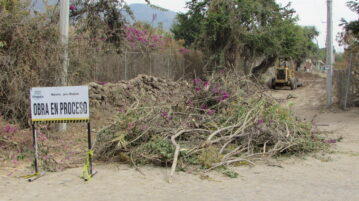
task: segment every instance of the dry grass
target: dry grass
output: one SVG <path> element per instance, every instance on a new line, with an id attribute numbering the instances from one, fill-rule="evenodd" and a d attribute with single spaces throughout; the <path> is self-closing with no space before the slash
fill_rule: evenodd
<path id="1" fill-rule="evenodd" d="M 59 41 L 56 9 L 45 14 L 30 15 L 29 11 L 19 5 L 15 10 L 0 12 L 0 67 L 2 71 L 0 78 L 0 111 L 5 118 L 13 123 L 17 123 L 22 127 L 30 126 L 29 117 L 29 88 L 37 86 L 55 86 L 60 84 L 60 77 L 62 69 L 62 58 L 63 48 L 59 45 Z M 111 82 L 117 82 L 125 79 L 129 80 L 140 74 L 146 74 L 173 79 L 191 78 L 202 73 L 202 55 L 194 50 L 187 53 L 180 53 L 177 48 L 170 47 L 148 52 L 122 49 L 109 42 L 89 37 L 89 33 L 79 31 L 81 24 L 72 27 L 69 50 L 70 56 L 70 63 L 68 71 L 68 85 L 84 84 L 92 81 Z"/>

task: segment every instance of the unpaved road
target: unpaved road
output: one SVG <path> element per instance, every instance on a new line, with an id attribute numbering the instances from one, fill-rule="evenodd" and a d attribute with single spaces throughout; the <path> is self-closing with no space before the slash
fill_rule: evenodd
<path id="1" fill-rule="evenodd" d="M 294 107 L 296 114 L 310 121 L 314 118 L 314 122 L 319 125 L 321 130 L 332 131 L 328 134 L 330 138 L 344 137 L 341 142 L 333 145 L 333 153 L 328 155 L 317 155 L 300 158 L 281 159 L 280 163 L 282 167 L 264 165 L 258 165 L 252 168 L 245 167 L 235 168 L 241 177 L 234 179 L 227 178 L 216 172 L 212 172 L 209 179 L 202 179 L 197 175 L 186 173 L 178 173 L 171 184 L 167 183 L 169 169 L 146 167 L 141 169 L 144 175 L 125 165 L 96 165 L 95 167 L 99 172 L 91 182 L 84 184 L 80 178 L 81 168 L 71 169 L 62 172 L 49 174 L 33 183 L 29 183 L 22 179 L 5 176 L 0 176 L 0 201 L 10 200 L 17 201 L 41 201 L 64 200 L 108 201 L 112 200 L 131 201 L 171 200 L 176 201 L 202 200 L 209 201 L 240 201 L 244 200 L 263 201 L 301 201 L 305 200 L 326 201 L 359 201 L 359 109 L 355 109 L 345 112 L 330 112 L 322 110 L 324 79 L 316 79 L 311 82 L 312 77 L 306 77 L 307 85 L 295 91 L 285 90 L 272 91 L 272 95 L 277 98 L 285 99 L 290 94 L 296 98 L 287 100 L 295 103 Z M 7 175 L 7 170 L 0 170 L 0 175 Z"/>

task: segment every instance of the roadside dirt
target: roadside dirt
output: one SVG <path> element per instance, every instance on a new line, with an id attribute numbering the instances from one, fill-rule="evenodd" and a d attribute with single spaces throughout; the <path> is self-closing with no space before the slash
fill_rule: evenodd
<path id="1" fill-rule="evenodd" d="M 214 201 L 225 200 L 261 200 L 266 201 L 270 200 L 283 201 L 289 200 L 296 201 L 308 200 L 323 201 L 359 201 L 359 108 L 344 112 L 339 110 L 324 110 L 325 96 L 325 80 L 320 76 L 314 76 L 310 74 L 299 75 L 306 86 L 294 91 L 287 89 L 272 91 L 272 96 L 281 100 L 285 104 L 294 103 L 293 107 L 295 114 L 307 121 L 313 121 L 321 131 L 327 131 L 328 138 L 333 139 L 344 138 L 340 142 L 333 144 L 331 154 L 315 154 L 302 158 L 282 158 L 267 164 L 260 164 L 252 168 L 246 167 L 236 167 L 232 169 L 240 174 L 237 179 L 231 179 L 213 171 L 208 175 L 204 176 L 188 173 L 178 172 L 174 178 L 172 183 L 168 183 L 169 169 L 164 168 L 144 167 L 140 168 L 143 174 L 125 165 L 106 164 L 108 165 L 96 164 L 95 169 L 99 172 L 91 182 L 84 184 L 80 177 L 82 168 L 69 169 L 62 172 L 50 173 L 30 184 L 23 179 L 8 176 L 10 169 L 0 169 L 0 201 L 6 201 L 11 200 L 20 201 L 83 200 L 89 201 L 96 200 L 102 201 L 113 200 L 139 201 L 158 200 L 173 200 L 177 201 L 198 200 Z"/>

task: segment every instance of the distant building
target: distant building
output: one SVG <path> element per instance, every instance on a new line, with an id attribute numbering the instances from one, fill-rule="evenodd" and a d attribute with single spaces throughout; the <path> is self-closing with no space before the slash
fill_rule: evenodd
<path id="1" fill-rule="evenodd" d="M 306 61 L 304 63 L 303 67 L 305 72 L 311 72 L 313 69 L 313 63 L 311 59 L 306 59 Z"/>

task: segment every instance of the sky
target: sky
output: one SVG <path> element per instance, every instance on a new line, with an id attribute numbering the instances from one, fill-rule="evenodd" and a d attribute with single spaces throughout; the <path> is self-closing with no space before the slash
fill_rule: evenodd
<path id="1" fill-rule="evenodd" d="M 296 11 L 299 18 L 299 24 L 305 26 L 315 26 L 320 33 L 319 37 L 317 39 L 318 45 L 321 47 L 325 47 L 326 29 L 326 15 L 327 9 L 326 4 L 327 0 L 276 0 L 279 4 L 285 5 L 289 2 L 292 2 L 292 6 Z M 345 4 L 346 0 L 333 0 L 333 15 L 334 37 L 341 31 L 341 27 L 339 27 L 340 21 L 343 18 L 349 21 L 358 19 L 358 16 L 353 12 L 348 9 Z M 152 4 L 157 5 L 164 8 L 178 12 L 186 12 L 185 4 L 186 0 L 150 0 Z M 127 4 L 136 3 L 145 3 L 145 0 L 127 0 Z M 335 49 L 338 51 L 343 51 L 343 47 L 339 46 L 337 41 L 335 41 Z"/>

